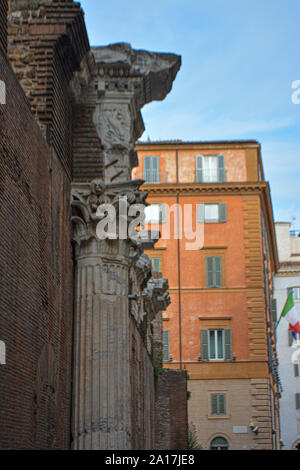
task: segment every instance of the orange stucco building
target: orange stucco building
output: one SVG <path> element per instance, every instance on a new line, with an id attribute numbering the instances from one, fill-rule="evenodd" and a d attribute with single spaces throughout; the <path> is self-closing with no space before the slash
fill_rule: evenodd
<path id="1" fill-rule="evenodd" d="M 140 143 L 136 147 L 140 166 L 133 170 L 133 178 L 144 179 L 150 205 L 146 212 L 147 229 L 159 229 L 163 236 L 148 254 L 152 258 L 154 271 L 160 271 L 169 281 L 172 304 L 164 314 L 164 352 L 165 366 L 169 368 L 186 368 L 189 374 L 189 421 L 195 425 L 199 441 L 205 449 L 275 449 L 280 447 L 278 400 L 280 394 L 274 330 L 275 306 L 273 299 L 273 276 L 278 266 L 277 250 L 269 185 L 264 178 L 260 145 L 256 141 L 192 142 L 171 141 Z M 186 227 L 198 232 L 198 237 L 191 241 Z M 174 205 L 170 218 L 168 208 Z M 165 236 L 170 225 L 170 237 Z"/>

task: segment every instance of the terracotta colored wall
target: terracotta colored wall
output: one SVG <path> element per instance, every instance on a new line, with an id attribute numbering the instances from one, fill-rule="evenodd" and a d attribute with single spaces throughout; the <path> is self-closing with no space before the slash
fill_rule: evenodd
<path id="1" fill-rule="evenodd" d="M 224 155 L 225 159 L 226 181 L 232 181 L 241 182 L 247 180 L 247 169 L 246 150 L 242 149 L 232 149 L 228 150 L 224 149 L 208 150 L 180 150 L 178 152 L 178 167 L 179 183 L 191 183 L 195 182 L 196 172 L 196 157 L 200 155 Z M 139 158 L 139 167 L 133 170 L 133 178 L 143 179 L 143 157 L 148 156 L 159 156 L 160 168 L 160 183 L 176 183 L 176 150 L 155 150 L 142 150 L 138 152 Z"/>
<path id="2" fill-rule="evenodd" d="M 193 204 L 194 218 L 196 217 L 196 205 L 200 203 L 213 202 L 227 203 L 227 223 L 205 224 L 204 229 L 204 246 L 202 250 L 188 251 L 184 248 L 188 240 L 183 238 L 180 242 L 182 305 L 182 337 L 183 361 L 197 361 L 200 353 L 200 331 L 203 323 L 198 316 L 231 316 L 230 326 L 233 330 L 233 352 L 236 353 L 238 359 L 245 360 L 249 359 L 246 294 L 244 237 L 243 232 L 243 202 L 241 196 L 222 196 L 216 197 L 206 196 L 180 197 L 180 205 L 184 213 L 184 204 Z M 179 361 L 178 337 L 179 333 L 178 302 L 178 241 L 171 236 L 170 240 L 161 240 L 156 244 L 155 249 L 149 252 L 150 256 L 162 256 L 163 274 L 169 281 L 172 302 L 166 313 L 169 321 L 164 321 L 164 328 L 170 330 L 170 350 L 173 361 Z M 225 255 L 224 277 L 224 289 L 207 289 L 205 281 L 206 274 L 205 259 L 205 254 L 219 254 L 215 250 L 219 247 Z M 164 203 L 171 205 L 177 201 L 174 197 L 164 197 Z M 155 203 L 161 201 L 161 197 L 149 197 L 147 201 Z M 173 234 L 173 225 L 170 233 Z"/>

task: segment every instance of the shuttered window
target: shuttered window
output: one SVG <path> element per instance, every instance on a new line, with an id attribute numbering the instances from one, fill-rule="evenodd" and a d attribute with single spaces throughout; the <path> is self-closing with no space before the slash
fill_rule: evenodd
<path id="1" fill-rule="evenodd" d="M 296 401 L 296 410 L 299 410 L 300 412 L 300 393 L 296 393 L 295 397 Z"/>
<path id="2" fill-rule="evenodd" d="M 159 257 L 153 257 L 152 259 L 151 257 L 152 271 L 152 272 L 161 273 L 161 258 Z"/>
<path id="3" fill-rule="evenodd" d="M 273 323 L 276 324 L 277 320 L 277 300 L 275 299 L 271 299 L 271 318 Z"/>
<path id="4" fill-rule="evenodd" d="M 300 363 L 296 364 L 294 364 L 294 369 L 295 377 L 300 377 Z"/>
<path id="5" fill-rule="evenodd" d="M 144 178 L 145 182 L 150 183 L 159 183 L 159 157 L 157 156 L 151 156 L 147 157 L 144 157 Z"/>
<path id="6" fill-rule="evenodd" d="M 211 415 L 226 415 L 226 395 L 224 394 L 211 394 Z"/>
<path id="7" fill-rule="evenodd" d="M 196 156 L 196 183 L 204 183 L 225 182 L 225 164 L 224 155 L 218 156 Z"/>
<path id="8" fill-rule="evenodd" d="M 228 329 L 221 330 L 201 330 L 201 357 L 202 361 L 216 361 L 220 360 L 231 361 L 232 359 L 232 330 Z"/>
<path id="9" fill-rule="evenodd" d="M 227 208 L 226 204 L 197 204 L 197 221 L 200 223 L 222 223 L 227 222 Z"/>
<path id="10" fill-rule="evenodd" d="M 163 333 L 163 362 L 169 362 L 170 360 L 170 352 L 169 341 L 170 333 L 168 330 L 164 330 Z"/>
<path id="11" fill-rule="evenodd" d="M 222 264 L 222 257 L 220 256 L 215 256 L 213 257 L 206 257 L 206 265 L 207 283 L 207 287 L 210 288 L 221 288 L 223 285 Z"/>

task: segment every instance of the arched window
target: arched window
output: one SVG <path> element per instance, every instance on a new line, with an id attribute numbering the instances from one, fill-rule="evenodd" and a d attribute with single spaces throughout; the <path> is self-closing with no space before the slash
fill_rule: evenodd
<path id="1" fill-rule="evenodd" d="M 226 439 L 222 437 L 217 437 L 211 442 L 210 449 L 213 450 L 227 450 L 229 449 L 229 445 Z"/>

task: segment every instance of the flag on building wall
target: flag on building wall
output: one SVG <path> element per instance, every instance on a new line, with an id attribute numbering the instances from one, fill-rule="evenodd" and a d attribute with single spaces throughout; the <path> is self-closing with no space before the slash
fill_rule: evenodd
<path id="1" fill-rule="evenodd" d="M 295 306 L 293 298 L 292 292 L 290 292 L 287 300 L 282 312 L 281 317 L 283 317 L 287 320 L 289 324 L 289 328 L 292 332 L 293 333 L 293 337 L 296 338 L 296 334 L 300 332 L 300 322 Z"/>

